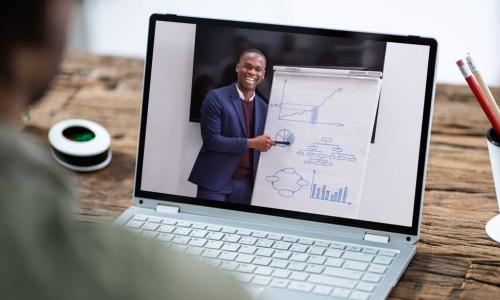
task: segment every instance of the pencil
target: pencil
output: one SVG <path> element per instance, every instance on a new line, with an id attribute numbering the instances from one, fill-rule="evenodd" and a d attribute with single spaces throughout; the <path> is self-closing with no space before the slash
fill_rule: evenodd
<path id="1" fill-rule="evenodd" d="M 493 110 L 498 120 L 499 119 L 500 121 L 500 110 L 490 90 L 483 79 L 481 74 L 478 69 L 477 66 L 472 58 L 469 53 L 466 57 L 466 61 L 476 80 L 482 90 Z"/>
<path id="2" fill-rule="evenodd" d="M 493 109 L 489 103 L 481 89 L 472 75 L 471 71 L 461 58 L 456 63 L 469 86 L 471 90 L 476 98 L 496 133 L 500 135 L 500 119 L 496 117 Z"/>

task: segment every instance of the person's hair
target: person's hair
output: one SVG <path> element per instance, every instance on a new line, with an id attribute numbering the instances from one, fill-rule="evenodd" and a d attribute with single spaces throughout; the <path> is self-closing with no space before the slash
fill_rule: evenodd
<path id="1" fill-rule="evenodd" d="M 12 74 L 10 62 L 13 54 L 19 47 L 28 46 L 28 47 L 40 45 L 45 41 L 46 29 L 46 24 L 45 20 L 47 12 L 47 5 L 49 0 L 7 0 L 5 1 L 0 1 L 0 80 L 6 81 L 10 81 Z"/>
<path id="2" fill-rule="evenodd" d="M 261 55 L 265 60 L 267 64 L 267 58 L 265 54 L 260 50 L 256 48 L 250 48 L 241 52 L 238 62 L 242 60 L 240 59 L 244 58 L 242 57 L 249 53 L 255 53 Z"/>

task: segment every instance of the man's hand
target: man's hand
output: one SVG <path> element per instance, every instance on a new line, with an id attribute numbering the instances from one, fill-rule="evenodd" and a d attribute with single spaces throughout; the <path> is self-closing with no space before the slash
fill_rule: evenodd
<path id="1" fill-rule="evenodd" d="M 261 135 L 247 140 L 247 147 L 249 148 L 253 148 L 259 151 L 264 152 L 268 151 L 274 144 L 270 136 L 265 135 Z"/>

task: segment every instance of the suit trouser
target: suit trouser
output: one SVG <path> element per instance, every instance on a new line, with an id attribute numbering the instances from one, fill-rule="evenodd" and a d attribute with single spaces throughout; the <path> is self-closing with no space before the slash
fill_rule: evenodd
<path id="1" fill-rule="evenodd" d="M 247 179 L 245 180 L 232 180 L 229 184 L 229 189 L 225 189 L 221 191 L 213 191 L 200 186 L 197 187 L 197 198 L 210 200 L 221 201 L 232 203 L 245 204 L 250 204 L 251 199 L 253 190 L 253 179 Z"/>

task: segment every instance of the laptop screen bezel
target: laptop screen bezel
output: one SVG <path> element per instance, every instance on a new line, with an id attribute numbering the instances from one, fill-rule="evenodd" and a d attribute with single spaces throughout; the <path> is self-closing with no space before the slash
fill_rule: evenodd
<path id="1" fill-rule="evenodd" d="M 421 215 L 423 186 L 424 182 L 431 121 L 431 111 L 435 85 L 434 84 L 435 68 L 437 52 L 437 43 L 434 39 L 415 36 L 406 36 L 325 29 L 269 24 L 187 17 L 182 16 L 153 14 L 150 18 L 149 23 L 147 50 L 144 73 L 142 106 L 136 167 L 134 196 L 138 198 L 144 198 L 233 210 L 320 222 L 339 225 L 412 235 L 418 235 L 419 220 Z M 427 71 L 426 87 L 421 132 L 418 165 L 415 189 L 415 195 L 411 227 L 377 222 L 313 214 L 286 210 L 197 199 L 189 197 L 141 190 L 145 141 L 152 65 L 156 25 L 157 21 L 228 26 L 252 29 L 272 30 L 286 32 L 307 34 L 330 35 L 339 37 L 374 40 L 388 42 L 429 46 L 429 57 Z"/>

